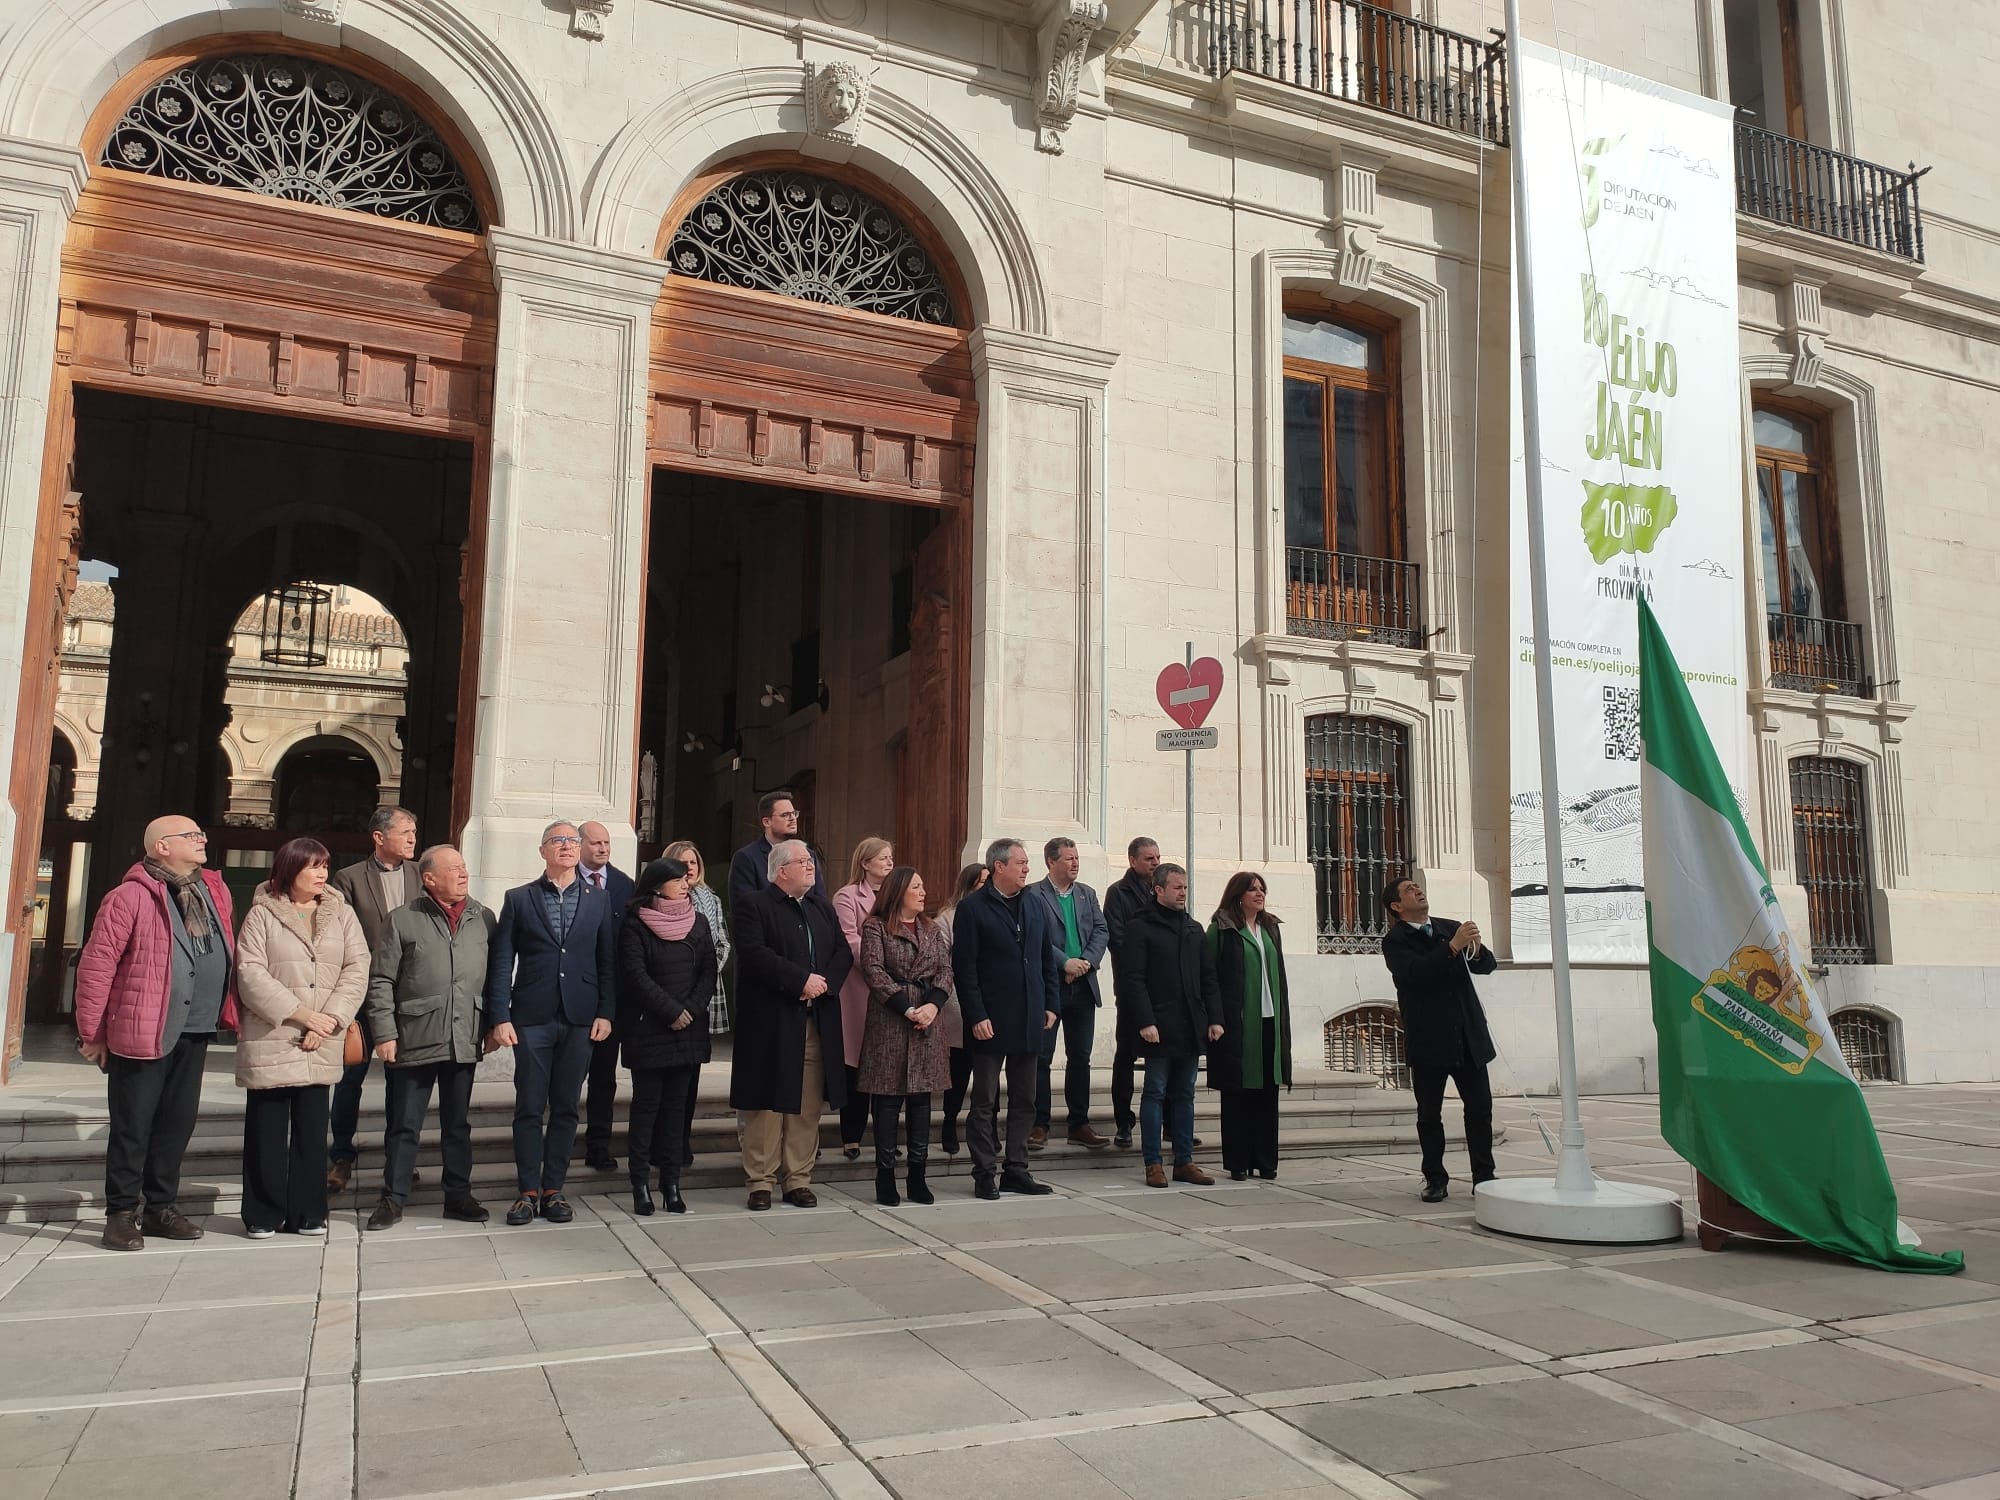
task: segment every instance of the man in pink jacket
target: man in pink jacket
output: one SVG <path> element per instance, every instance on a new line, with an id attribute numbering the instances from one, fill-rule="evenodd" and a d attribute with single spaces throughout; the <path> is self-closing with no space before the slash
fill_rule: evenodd
<path id="1" fill-rule="evenodd" d="M 219 874 L 205 868 L 207 837 L 192 819 L 166 815 L 151 822 L 144 833 L 145 856 L 103 900 L 79 956 L 75 993 L 79 1051 L 107 1072 L 110 1119 L 106 1166 L 107 1222 L 102 1241 L 107 1249 L 140 1250 L 146 1233 L 177 1240 L 198 1239 L 204 1233 L 176 1207 L 181 1163 L 195 1124 L 208 1045 L 220 1027 L 235 1027 L 232 900 Z"/>

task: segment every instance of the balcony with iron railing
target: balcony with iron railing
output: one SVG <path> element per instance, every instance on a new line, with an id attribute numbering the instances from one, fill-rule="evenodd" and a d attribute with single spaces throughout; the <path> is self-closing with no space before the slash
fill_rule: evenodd
<path id="1" fill-rule="evenodd" d="M 1766 613 L 1771 686 L 1795 691 L 1870 697 L 1874 691 L 1864 669 L 1861 627 L 1850 622 L 1774 612 Z"/>
<path id="2" fill-rule="evenodd" d="M 1740 213 L 1922 264 L 1925 252 L 1917 181 L 1930 169 L 1900 171 L 1738 121 L 1735 136 L 1737 204 Z"/>
<path id="3" fill-rule="evenodd" d="M 1382 644 L 1415 648 L 1422 644 L 1419 566 L 1410 562 L 1295 547 L 1287 548 L 1286 595 L 1287 634 L 1329 640 L 1370 640 Z"/>
<path id="4" fill-rule="evenodd" d="M 1489 143 L 1506 145 L 1509 127 L 1505 72 L 1497 45 L 1356 0 L 1196 0 L 1206 36 L 1207 69 L 1215 79 L 1236 72 L 1251 73 Z"/>

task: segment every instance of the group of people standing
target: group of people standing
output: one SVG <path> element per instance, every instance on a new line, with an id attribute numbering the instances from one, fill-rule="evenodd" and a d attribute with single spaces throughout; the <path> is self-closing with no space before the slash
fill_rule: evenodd
<path id="1" fill-rule="evenodd" d="M 1188 913 L 1189 876 L 1146 837 L 1130 842 L 1125 874 L 1100 898 L 1080 879 L 1074 841 L 1049 839 L 1038 882 L 1019 839 L 996 839 L 939 903 L 886 839 L 863 839 L 832 895 L 787 792 L 760 802 L 761 834 L 731 860 L 727 916 L 694 845 L 676 842 L 632 879 L 610 865 L 610 834 L 600 823 L 555 821 L 542 832 L 542 875 L 508 892 L 496 912 L 471 898 L 465 858 L 446 843 L 416 853 L 416 819 L 401 807 L 376 812 L 369 858 L 331 873 L 328 849 L 306 837 L 282 845 L 237 934 L 228 887 L 206 864 L 207 837 L 189 818 L 157 818 L 145 831 L 145 854 L 105 898 L 78 961 L 78 1047 L 109 1074 L 105 1246 L 139 1250 L 147 1234 L 191 1240 L 203 1232 L 178 1209 L 180 1161 L 194 1126 L 207 1047 L 220 1031 L 237 1032 L 236 1079 L 246 1090 L 242 1215 L 248 1235 L 324 1234 L 330 1197 L 351 1185 L 361 1086 L 373 1060 L 386 1070 L 383 1183 L 368 1229 L 399 1223 L 416 1179 L 416 1147 L 434 1097 L 440 1114 L 445 1216 L 480 1223 L 490 1212 L 473 1196 L 470 1104 L 479 1060 L 502 1046 L 514 1053 L 516 1195 L 505 1222 L 570 1222 L 565 1186 L 582 1113 L 588 1166 L 616 1170 L 610 1148 L 619 1062 L 631 1075 L 627 1163 L 635 1214 L 683 1213 L 699 1073 L 732 1016 L 722 971 L 737 964 L 730 1081 L 750 1210 L 810 1205 L 823 1109 L 838 1110 L 843 1154 L 856 1159 L 872 1122 L 877 1201 L 929 1204 L 933 1098 L 943 1096 L 942 1150 L 957 1154 L 962 1105 L 975 1197 L 1049 1193 L 1028 1166 L 1053 1126 L 1053 1059 L 1062 1045 L 1067 1140 L 1094 1151 L 1138 1142 L 1149 1187 L 1213 1182 L 1195 1162 L 1194 1099 L 1201 1068 L 1220 1097 L 1222 1162 L 1234 1181 L 1278 1174 L 1280 1090 L 1292 1084 L 1291 1004 L 1280 925 L 1257 872 L 1232 875 L 1206 928 Z M 1396 925 L 1383 945 L 1411 1035 L 1428 1201 L 1445 1196 L 1441 1099 L 1448 1078 L 1465 1100 L 1475 1182 L 1493 1174 L 1485 1066 L 1493 1049 L 1470 977 L 1494 967 L 1476 926 L 1431 918 L 1421 886 L 1405 878 L 1382 893 Z M 1091 1059 L 1105 958 L 1111 959 L 1116 1023 L 1110 1140 L 1091 1125 Z"/>

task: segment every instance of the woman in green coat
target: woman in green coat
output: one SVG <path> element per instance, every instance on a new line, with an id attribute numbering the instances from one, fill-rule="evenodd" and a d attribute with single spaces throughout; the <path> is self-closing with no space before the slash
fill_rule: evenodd
<path id="1" fill-rule="evenodd" d="M 1266 1181 L 1276 1179 L 1278 1162 L 1279 1088 L 1292 1086 L 1291 1014 L 1278 919 L 1266 910 L 1267 888 L 1261 875 L 1241 871 L 1230 879 L 1207 933 L 1223 998 L 1223 1035 L 1208 1048 L 1208 1082 L 1221 1093 L 1222 1162 L 1233 1180 L 1244 1181 L 1253 1170 Z"/>

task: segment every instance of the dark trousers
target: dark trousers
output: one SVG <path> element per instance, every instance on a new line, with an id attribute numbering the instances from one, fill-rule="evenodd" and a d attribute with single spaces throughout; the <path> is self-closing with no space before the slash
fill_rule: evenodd
<path id="1" fill-rule="evenodd" d="M 927 1163 L 930 1136 L 931 1094 L 923 1093 L 906 1095 L 871 1094 L 874 1133 L 875 1163 L 878 1172 L 894 1170 L 899 1116 L 901 1116 L 906 1137 L 909 1163 L 912 1169 L 923 1169 Z"/>
<path id="2" fill-rule="evenodd" d="M 242 1217 L 246 1228 L 286 1229 L 295 1231 L 327 1222 L 327 1135 L 330 1099 L 328 1084 L 248 1090 L 245 1106 Z"/>
<path id="3" fill-rule="evenodd" d="M 850 1066 L 845 1069 L 847 1097 L 839 1112 L 840 1134 L 843 1145 L 860 1145 L 869 1121 L 871 1109 L 871 1097 L 858 1089 L 859 1067 Z"/>
<path id="4" fill-rule="evenodd" d="M 690 1072 L 684 1108 L 684 1130 L 681 1163 L 682 1167 L 692 1167 L 695 1161 L 693 1129 L 698 1107 L 698 1089 L 701 1067 L 697 1064 Z"/>
<path id="5" fill-rule="evenodd" d="M 1065 1058 L 1064 1090 L 1069 1130 L 1083 1129 L 1088 1123 L 1090 1088 L 1090 1060 L 1094 1037 L 1096 1006 L 1087 986 L 1065 985 L 1058 1027 L 1044 1031 L 1039 1065 L 1036 1123 L 1046 1130 L 1052 1125 L 1052 1073 L 1059 1029 Z"/>
<path id="6" fill-rule="evenodd" d="M 105 1194 L 108 1212 L 137 1211 L 142 1205 L 149 1210 L 168 1209 L 176 1204 L 183 1155 L 196 1123 L 206 1053 L 213 1034 L 183 1035 L 163 1058 L 146 1060 L 109 1056 L 107 1085 L 109 1125 L 106 1147 Z"/>
<path id="7" fill-rule="evenodd" d="M 955 1146 L 958 1139 L 958 1118 L 970 1088 L 973 1068 L 973 1053 L 962 1047 L 950 1049 L 950 1084 L 943 1096 L 943 1139 Z"/>
<path id="8" fill-rule="evenodd" d="M 354 1138 L 358 1128 L 362 1090 L 370 1068 L 373 1055 L 373 1040 L 363 1019 L 357 1018 L 356 1024 L 361 1026 L 364 1039 L 364 1055 L 360 1062 L 346 1066 L 339 1081 L 333 1086 L 330 1111 L 331 1145 L 328 1155 L 331 1162 L 353 1164 L 359 1155 Z M 385 1114 L 394 1107 L 395 1092 L 385 1088 Z M 387 1127 L 393 1124 L 393 1115 L 387 1115 L 385 1122 L 385 1139 Z"/>
<path id="9" fill-rule="evenodd" d="M 678 1181 L 683 1164 L 687 1125 L 686 1105 L 698 1071 L 697 1066 L 632 1069 L 628 1143 L 629 1177 L 634 1187 L 649 1184 L 651 1168 L 658 1166 L 662 1184 Z"/>
<path id="10" fill-rule="evenodd" d="M 1224 1168 L 1233 1173 L 1255 1171 L 1273 1179 L 1277 1175 L 1279 1148 L 1279 1085 L 1270 1085 L 1259 1089 L 1220 1088 L 1221 1128 L 1221 1149 Z"/>
<path id="11" fill-rule="evenodd" d="M 974 1053 L 967 1140 L 976 1176 L 992 1177 L 1003 1167 L 1009 1173 L 1027 1171 L 1027 1140 L 1033 1121 L 1039 1060 L 1037 1053 L 1007 1054 Z M 1003 1066 L 1007 1084 L 1007 1104 L 1004 1164 L 999 1150 L 998 1109 Z"/>
<path id="12" fill-rule="evenodd" d="M 392 1122 L 386 1135 L 383 1196 L 403 1205 L 408 1200 L 419 1141 L 434 1088 L 437 1093 L 443 1163 L 443 1189 L 446 1202 L 456 1202 L 470 1196 L 472 1161 L 470 1110 L 476 1063 L 445 1063 L 387 1066 L 385 1070 Z"/>
<path id="13" fill-rule="evenodd" d="M 1133 1106 L 1135 1087 L 1135 1071 L 1138 1061 L 1137 1055 L 1120 1044 L 1115 1052 L 1111 1068 L 1111 1094 L 1114 1119 L 1117 1130 L 1128 1133 L 1134 1129 L 1138 1119 Z"/>
<path id="14" fill-rule="evenodd" d="M 1446 1139 L 1442 1118 L 1443 1095 L 1447 1078 L 1455 1085 L 1463 1105 L 1465 1131 L 1473 1183 L 1483 1182 L 1496 1176 L 1492 1145 L 1492 1099 L 1486 1064 L 1479 1063 L 1449 1069 L 1411 1067 L 1412 1083 L 1417 1102 L 1417 1129 L 1422 1152 L 1422 1172 L 1427 1184 L 1444 1185 L 1450 1180 L 1443 1161 Z"/>
<path id="15" fill-rule="evenodd" d="M 519 1193 L 559 1193 L 564 1186 L 577 1130 L 580 1099 L 593 1055 L 589 1025 L 558 1020 L 515 1028 L 519 1040 L 514 1050 L 516 1106 L 511 1129 Z"/>
<path id="16" fill-rule="evenodd" d="M 586 1154 L 609 1153 L 613 1129 L 618 1067 L 618 1041 L 608 1037 L 593 1044 L 586 1094 L 585 1123 Z"/>

